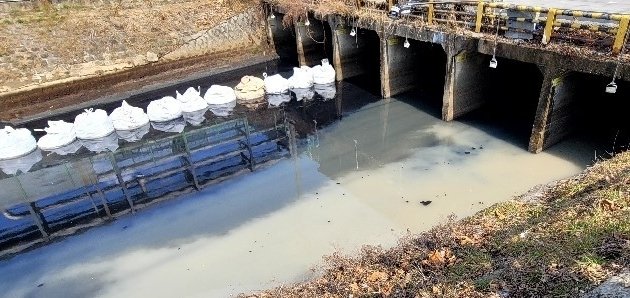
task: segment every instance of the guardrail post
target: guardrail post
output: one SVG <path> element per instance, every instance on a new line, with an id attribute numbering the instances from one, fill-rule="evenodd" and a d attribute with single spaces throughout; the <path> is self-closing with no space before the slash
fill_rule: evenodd
<path id="1" fill-rule="evenodd" d="M 434 10 L 435 8 L 433 3 L 429 3 L 428 6 L 428 11 L 427 22 L 429 25 L 433 25 L 434 23 Z"/>
<path id="2" fill-rule="evenodd" d="M 630 16 L 626 15 L 623 15 L 619 23 L 619 27 L 617 33 L 613 46 L 613 54 L 620 54 L 622 49 L 625 45 L 625 41 L 630 21 Z"/>
<path id="3" fill-rule="evenodd" d="M 557 10 L 553 8 L 549 10 L 547 14 L 547 19 L 543 35 L 542 42 L 545 45 L 549 43 L 553 29 L 554 24 L 556 20 L 556 18 Z"/>
<path id="4" fill-rule="evenodd" d="M 481 0 L 478 4 L 477 8 L 476 23 L 475 28 L 475 32 L 479 33 L 481 31 L 482 23 L 484 8 L 484 2 L 482 1 Z"/>

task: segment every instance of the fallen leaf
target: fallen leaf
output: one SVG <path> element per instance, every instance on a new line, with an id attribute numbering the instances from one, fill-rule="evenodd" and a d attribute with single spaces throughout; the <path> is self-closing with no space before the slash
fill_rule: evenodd
<path id="1" fill-rule="evenodd" d="M 383 281 L 387 280 L 388 278 L 388 277 L 387 273 L 379 271 L 373 271 L 368 277 L 368 281 L 372 282 Z"/>
<path id="2" fill-rule="evenodd" d="M 469 237 L 464 235 L 463 236 L 459 236 L 460 240 L 460 245 L 473 245 L 477 244 L 477 242 Z"/>
<path id="3" fill-rule="evenodd" d="M 507 217 L 503 214 L 497 209 L 496 211 L 495 209 L 495 213 L 494 211 L 496 217 L 500 220 L 502 220 L 506 218 Z"/>

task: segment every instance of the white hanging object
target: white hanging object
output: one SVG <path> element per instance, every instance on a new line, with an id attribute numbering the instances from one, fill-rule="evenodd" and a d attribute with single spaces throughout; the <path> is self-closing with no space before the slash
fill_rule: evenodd
<path id="1" fill-rule="evenodd" d="M 275 14 L 272 13 L 270 17 L 271 19 L 275 19 L 276 18 Z"/>
<path id="2" fill-rule="evenodd" d="M 0 129 L 0 160 L 11 159 L 23 156 L 37 149 L 37 144 L 35 139 L 29 130 L 24 128 L 16 129 L 7 125 L 4 129 Z"/>
<path id="3" fill-rule="evenodd" d="M 352 28 L 350 32 L 350 36 L 351 36 L 353 37 L 357 35 L 356 29 L 354 28 Z"/>
<path id="4" fill-rule="evenodd" d="M 618 86 L 617 85 L 614 80 L 606 86 L 605 91 L 607 93 L 611 94 L 615 94 L 617 91 Z"/>
<path id="5" fill-rule="evenodd" d="M 498 65 L 498 61 L 497 61 L 496 57 L 492 57 L 492 59 L 491 59 L 489 67 L 495 69 L 496 69 Z"/>
<path id="6" fill-rule="evenodd" d="M 103 109 L 87 109 L 83 112 L 75 117 L 74 126 L 77 138 L 80 139 L 89 140 L 102 138 L 111 134 L 115 131 L 115 129 L 111 120 Z"/>
<path id="7" fill-rule="evenodd" d="M 306 26 L 310 26 L 310 22 L 308 18 L 308 16 L 304 24 Z"/>
<path id="8" fill-rule="evenodd" d="M 405 48 L 409 48 L 410 47 L 410 43 L 406 37 L 403 45 Z"/>
<path id="9" fill-rule="evenodd" d="M 58 148 L 68 145 L 76 139 L 76 135 L 73 123 L 69 123 L 62 120 L 58 121 L 48 121 L 48 127 L 43 130 L 47 133 L 38 140 L 37 144 L 40 149 L 47 151 L 51 151 Z"/>

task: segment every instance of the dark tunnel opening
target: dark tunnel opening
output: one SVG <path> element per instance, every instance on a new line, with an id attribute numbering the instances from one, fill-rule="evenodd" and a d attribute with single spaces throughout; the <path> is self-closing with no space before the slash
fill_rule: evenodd
<path id="1" fill-rule="evenodd" d="M 354 40 L 354 46 L 361 49 L 359 55 L 355 61 L 349 63 L 357 63 L 356 67 L 363 69 L 358 75 L 346 78 L 344 80 L 366 90 L 372 94 L 380 96 L 381 94 L 381 54 L 380 50 L 381 44 L 380 38 L 376 31 L 358 28 L 356 31 L 356 36 L 352 37 Z"/>
<path id="2" fill-rule="evenodd" d="M 276 52 L 280 58 L 280 65 L 285 66 L 298 65 L 298 56 L 295 32 L 295 30 L 293 26 L 284 27 L 282 21 L 284 17 L 284 14 L 273 12 L 274 18 L 268 17 L 268 23 L 272 33 L 273 41 Z"/>
<path id="3" fill-rule="evenodd" d="M 424 42 L 412 39 L 408 39 L 409 47 L 404 50 L 410 52 L 409 59 L 412 69 L 412 78 L 410 91 L 393 97 L 419 107 L 437 117 L 441 117 L 441 112 L 443 101 L 444 87 L 446 76 L 447 55 L 441 45 L 428 42 Z"/>
<path id="4" fill-rule="evenodd" d="M 524 149 L 528 148 L 544 77 L 537 65 L 509 59 L 497 57 L 498 65 L 495 69 L 488 66 L 492 57 L 488 55 L 483 55 L 482 64 L 478 66 L 482 68 L 479 74 L 475 79 L 479 86 L 483 103 L 481 107 L 464 116 L 461 120 L 473 122 L 489 128 L 487 131 Z"/>
<path id="5" fill-rule="evenodd" d="M 613 154 L 629 149 L 630 143 L 630 121 L 628 121 L 627 112 L 630 108 L 630 82 L 624 81 L 617 81 L 618 88 L 615 94 L 606 93 L 606 87 L 611 79 L 606 77 L 574 72 L 566 75 L 563 79 L 564 83 L 571 92 L 565 101 L 561 102 L 562 95 L 559 90 L 554 97 L 554 108 L 549 123 L 561 123 L 555 127 L 551 126 L 547 133 L 546 137 L 554 141 L 552 134 L 557 133 L 581 139 L 591 146 L 595 153 L 600 157 L 606 158 Z"/>

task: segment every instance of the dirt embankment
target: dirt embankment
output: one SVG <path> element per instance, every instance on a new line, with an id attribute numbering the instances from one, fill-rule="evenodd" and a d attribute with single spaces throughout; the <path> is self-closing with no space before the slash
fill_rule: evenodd
<path id="1" fill-rule="evenodd" d="M 225 64 L 227 60 L 238 61 L 241 53 L 248 54 L 265 51 L 266 35 L 264 27 L 264 18 L 259 0 L 213 0 L 191 1 L 187 0 L 165 1 L 144 0 L 100 2 L 82 1 L 63 1 L 53 4 L 36 4 L 5 6 L 0 12 L 0 95 L 0 120 L 12 120 L 28 114 L 45 111 L 44 104 L 40 107 L 31 107 L 63 95 L 55 93 L 47 97 L 43 89 L 66 84 L 73 81 L 105 76 L 151 65 L 168 63 L 183 64 L 179 61 L 199 57 L 210 68 L 214 62 Z M 102 87 L 93 85 L 93 91 Z M 24 102 L 25 97 L 30 99 Z"/>
<path id="2" fill-rule="evenodd" d="M 577 177 L 535 190 L 514 200 L 498 204 L 460 221 L 453 221 L 421 234 L 403 239 L 398 246 L 387 250 L 376 247 L 364 247 L 359 258 L 336 255 L 328 257 L 322 276 L 310 282 L 282 287 L 244 297 L 579 297 L 630 265 L 630 151 L 606 161 L 600 162 Z M 621 297 L 613 291 L 611 296 L 599 296 L 597 290 L 596 297 Z"/>

